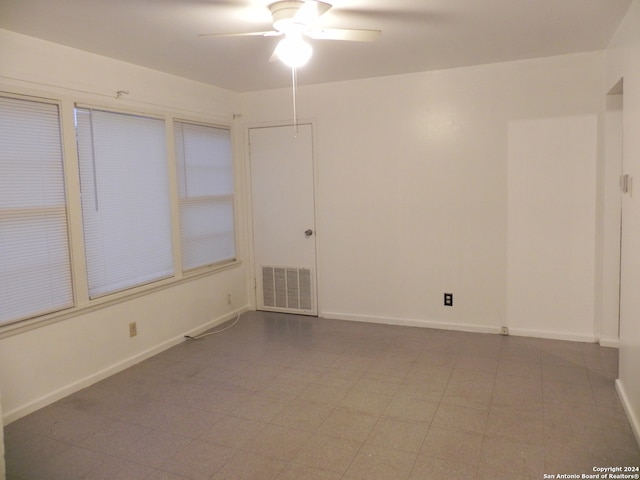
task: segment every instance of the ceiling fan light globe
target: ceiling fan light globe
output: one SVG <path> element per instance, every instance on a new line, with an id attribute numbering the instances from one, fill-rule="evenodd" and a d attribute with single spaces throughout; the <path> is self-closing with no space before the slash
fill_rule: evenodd
<path id="1" fill-rule="evenodd" d="M 278 43 L 275 52 L 276 56 L 286 65 L 292 68 L 298 68 L 304 66 L 309 60 L 313 53 L 311 45 L 310 45 L 299 37 L 295 37 L 287 36 Z"/>

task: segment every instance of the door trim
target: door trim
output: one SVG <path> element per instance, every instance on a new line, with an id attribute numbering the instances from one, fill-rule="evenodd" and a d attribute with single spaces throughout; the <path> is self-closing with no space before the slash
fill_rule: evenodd
<path id="1" fill-rule="evenodd" d="M 257 294 L 258 289 L 256 276 L 257 268 L 255 255 L 253 205 L 253 199 L 251 171 L 250 130 L 258 128 L 289 127 L 295 127 L 292 120 L 277 121 L 249 122 L 244 124 L 242 129 L 243 133 L 244 176 L 246 195 L 247 240 L 248 250 L 249 270 L 247 278 L 250 305 L 256 311 L 258 303 Z M 315 280 L 312 285 L 315 295 L 316 316 L 321 317 L 322 293 L 320 278 L 322 268 L 320 264 L 321 239 L 322 235 L 319 219 L 318 183 L 319 175 L 317 146 L 318 142 L 316 120 L 312 118 L 302 118 L 297 121 L 297 125 L 310 125 L 312 138 L 313 206 L 315 221 L 315 230 L 313 234 L 315 238 Z"/>

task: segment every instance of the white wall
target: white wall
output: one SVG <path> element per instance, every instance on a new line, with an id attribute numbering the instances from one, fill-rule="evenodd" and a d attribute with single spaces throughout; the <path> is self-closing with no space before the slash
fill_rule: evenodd
<path id="1" fill-rule="evenodd" d="M 596 182 L 600 129 L 604 108 L 602 88 L 603 52 L 589 53 L 313 86 L 300 86 L 298 93 L 298 116 L 316 121 L 320 316 L 496 332 L 505 324 L 516 334 L 595 341 L 597 323 L 594 294 L 596 286 Z M 291 95 L 288 89 L 244 94 L 243 116 L 247 124 L 291 119 Z M 443 307 L 443 292 L 454 293 L 454 307 Z"/>
<path id="2" fill-rule="evenodd" d="M 37 328 L 13 334 L 0 331 L 0 386 L 4 424 L 15 419 L 176 343 L 184 340 L 183 335 L 214 325 L 234 315 L 227 303 L 227 294 L 232 294 L 235 309 L 247 308 L 247 269 L 243 263 L 235 267 L 108 306 L 89 311 Z M 224 90 L 9 32 L 0 30 L 0 90 L 37 94 L 103 105 L 146 111 L 172 111 L 184 116 L 228 120 L 239 107 L 239 97 L 235 94 Z M 239 258 L 246 257 L 244 226 L 240 217 L 239 242 Z M 129 339 L 127 324 L 132 321 L 137 321 L 138 336 Z M 238 211 L 244 210 L 241 188 L 237 193 Z M 130 91 L 121 100 L 114 100 L 117 90 Z"/>
<path id="3" fill-rule="evenodd" d="M 622 200 L 622 253 L 620 329 L 619 379 L 617 383 L 617 387 L 640 444 L 640 298 L 637 291 L 640 284 L 640 197 L 640 106 L 640 0 L 635 0 L 613 38 L 607 51 L 606 60 L 606 89 L 613 87 L 623 77 L 623 158 L 624 172 L 631 175 L 634 181 L 632 196 L 625 195 Z"/>
<path id="4" fill-rule="evenodd" d="M 511 332 L 530 336 L 555 337 L 588 341 L 594 338 L 595 246 L 596 171 L 598 147 L 598 115 L 595 113 L 571 116 L 517 120 L 508 121 L 508 172 L 507 317 Z"/>

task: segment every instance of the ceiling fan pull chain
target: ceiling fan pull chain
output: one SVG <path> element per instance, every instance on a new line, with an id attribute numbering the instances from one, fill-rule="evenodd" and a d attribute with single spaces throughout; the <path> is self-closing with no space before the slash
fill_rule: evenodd
<path id="1" fill-rule="evenodd" d="M 292 67 L 292 83 L 293 105 L 293 122 L 295 130 L 296 136 L 298 132 L 297 115 L 296 95 L 297 81 L 297 69 L 294 67 Z"/>

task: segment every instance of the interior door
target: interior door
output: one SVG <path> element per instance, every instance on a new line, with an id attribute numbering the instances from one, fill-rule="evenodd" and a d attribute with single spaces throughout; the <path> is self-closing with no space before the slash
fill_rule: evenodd
<path id="1" fill-rule="evenodd" d="M 313 130 L 311 124 L 300 124 L 295 127 L 290 125 L 284 126 L 249 128 L 249 139 L 255 278 L 257 309 L 317 316 L 316 271 L 316 251 L 313 152 Z"/>

